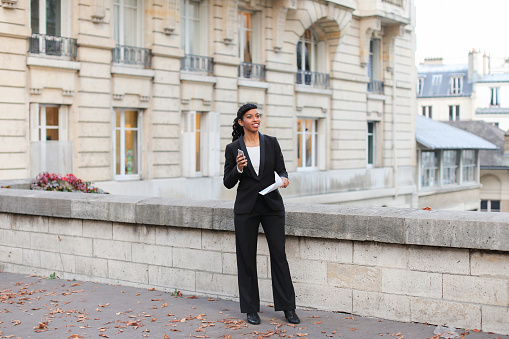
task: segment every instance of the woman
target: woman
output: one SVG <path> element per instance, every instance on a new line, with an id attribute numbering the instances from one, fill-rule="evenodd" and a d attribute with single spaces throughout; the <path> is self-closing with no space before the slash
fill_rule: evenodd
<path id="1" fill-rule="evenodd" d="M 246 313 L 248 322 L 252 324 L 260 324 L 259 314 L 260 306 L 256 262 L 257 242 L 259 225 L 261 222 L 269 246 L 274 304 L 276 311 L 284 311 L 286 319 L 291 323 L 296 324 L 300 322 L 295 310 L 295 294 L 285 253 L 285 212 L 282 198 L 277 189 L 263 196 L 258 193 L 275 182 L 275 171 L 281 177 L 283 189 L 288 186 L 289 182 L 281 150 L 276 138 L 258 133 L 261 119 L 256 105 L 247 103 L 239 108 L 233 126 L 233 142 L 226 146 L 225 157 L 224 176 L 223 181 L 226 188 L 231 189 L 238 183 L 237 194 L 234 206 L 234 215 L 239 292 L 241 312 Z"/>

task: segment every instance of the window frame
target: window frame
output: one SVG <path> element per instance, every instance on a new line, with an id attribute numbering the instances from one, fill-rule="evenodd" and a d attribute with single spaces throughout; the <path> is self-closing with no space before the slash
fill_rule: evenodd
<path id="1" fill-rule="evenodd" d="M 318 128 L 319 120 L 318 118 L 304 117 L 297 117 L 297 159 L 297 171 L 311 171 L 318 170 Z M 307 141 L 306 137 L 311 134 L 311 144 L 310 148 L 311 152 L 311 162 L 310 166 L 306 166 L 307 160 L 306 152 L 307 148 Z M 306 132 L 305 127 L 307 121 L 312 121 L 312 129 L 310 132 Z M 301 121 L 301 125 L 303 128 L 303 130 L 299 130 L 299 120 Z M 302 143 L 302 147 L 299 143 L 299 137 L 301 137 Z M 299 161 L 301 162 L 301 166 L 299 166 Z"/>
<path id="2" fill-rule="evenodd" d="M 46 4 L 48 0 L 32 0 L 30 3 L 30 26 L 32 30 L 32 33 L 36 33 L 40 34 L 44 35 L 48 35 L 46 26 L 47 22 Z M 65 37 L 69 37 L 71 32 L 70 31 L 70 24 L 71 26 L 70 17 L 71 17 L 70 12 L 71 6 L 69 2 L 71 0 L 60 0 L 60 35 L 53 35 L 51 36 Z M 38 20 L 39 24 L 36 32 L 34 32 L 32 25 L 32 1 L 38 1 L 39 8 L 38 13 Z"/>
<path id="3" fill-rule="evenodd" d="M 113 11 L 112 9 L 113 33 L 113 38 L 116 44 L 121 46 L 140 47 L 144 46 L 143 38 L 144 26 L 143 16 L 144 10 L 144 1 L 136 0 L 136 21 L 137 26 L 136 33 L 135 37 L 136 41 L 134 44 L 130 44 L 126 43 L 126 38 L 124 28 L 126 25 L 125 11 L 126 7 L 132 7 L 125 4 L 125 0 L 114 0 L 112 5 Z M 116 20 L 116 7 L 118 7 L 118 20 Z M 118 37 L 116 31 L 118 29 Z"/>
<path id="4" fill-rule="evenodd" d="M 477 169 L 478 167 L 478 156 L 479 152 L 476 150 L 462 150 L 461 153 L 461 182 L 462 184 L 467 183 L 476 183 L 478 179 Z M 473 163 L 466 163 L 466 158 L 467 152 L 473 152 L 473 157 L 472 155 Z M 468 180 L 467 177 L 466 173 L 467 171 L 472 173 L 472 180 Z"/>
<path id="5" fill-rule="evenodd" d="M 449 121 L 456 121 L 460 120 L 460 105 L 449 105 Z"/>
<path id="6" fill-rule="evenodd" d="M 501 200 L 481 200 L 480 203 L 480 209 L 478 209 L 482 212 L 501 212 Z M 498 209 L 493 210 L 492 208 L 493 202 L 499 203 L 498 204 Z M 483 208 L 483 203 L 485 203 L 486 207 L 487 208 Z"/>
<path id="7" fill-rule="evenodd" d="M 463 85 L 463 76 L 452 76 L 450 79 L 450 94 L 453 95 L 459 95 L 462 93 Z"/>
<path id="8" fill-rule="evenodd" d="M 432 105 L 423 105 L 422 108 L 422 115 L 428 118 L 432 119 Z"/>
<path id="9" fill-rule="evenodd" d="M 500 87 L 490 87 L 491 94 L 490 101 L 490 106 L 500 107 Z"/>
<path id="10" fill-rule="evenodd" d="M 208 37 L 207 25 L 208 19 L 207 13 L 208 9 L 207 8 L 208 2 L 200 0 L 180 0 L 181 16 L 180 34 L 181 34 L 180 48 L 184 50 L 185 55 L 208 56 L 208 47 L 207 49 L 208 38 L 200 38 L 199 41 L 194 41 L 192 36 L 189 35 L 189 26 L 191 18 L 186 14 L 189 12 L 188 7 L 191 1 L 199 4 L 199 9 L 198 18 L 200 19 L 194 20 L 198 23 L 197 28 L 199 37 L 200 36 Z"/>
<path id="11" fill-rule="evenodd" d="M 141 180 L 142 162 L 142 148 L 143 116 L 143 110 L 136 108 L 114 107 L 112 117 L 113 126 L 112 133 L 113 175 L 114 180 L 120 181 L 125 180 Z M 125 149 L 125 134 L 126 130 L 137 132 L 137 164 L 136 162 L 137 170 L 137 174 L 126 174 L 125 171 L 126 158 L 124 153 L 120 152 L 121 157 L 120 162 L 120 174 L 116 174 L 117 158 L 117 146 L 116 134 L 117 130 L 120 130 L 120 150 Z M 130 128 L 126 129 L 125 124 L 125 111 L 133 111 L 137 112 L 137 128 Z M 121 111 L 120 128 L 116 126 L 117 111 Z"/>
<path id="12" fill-rule="evenodd" d="M 367 142 L 366 147 L 366 165 L 369 169 L 376 166 L 377 152 L 376 146 L 377 136 L 377 123 L 374 121 L 369 121 L 367 122 L 366 139 Z M 370 133 L 370 126 L 372 126 L 372 130 Z M 370 149 L 371 151 L 371 160 L 370 157 Z"/>
<path id="13" fill-rule="evenodd" d="M 440 151 L 426 151 L 422 150 L 420 156 L 420 177 L 419 179 L 420 187 L 425 188 L 432 188 L 439 187 L 441 182 L 440 177 Z M 428 154 L 430 153 L 435 154 L 435 161 L 434 166 L 425 166 L 423 159 L 424 154 Z M 430 171 L 431 174 L 434 169 L 434 175 L 432 178 L 428 174 L 426 177 L 426 182 L 432 182 L 432 184 L 428 184 L 424 185 L 424 180 L 426 171 Z"/>
<path id="14" fill-rule="evenodd" d="M 459 178 L 459 168 L 460 168 L 458 152 L 457 150 L 441 150 L 441 171 L 442 175 L 441 176 L 441 180 L 442 186 L 452 185 L 456 185 L 460 183 Z M 446 163 L 450 159 L 447 155 L 449 154 L 454 154 L 455 158 L 455 163 Z"/>
<path id="15" fill-rule="evenodd" d="M 417 96 L 422 96 L 423 89 L 424 85 L 425 78 L 424 77 L 420 77 L 418 78 L 417 87 Z"/>
<path id="16" fill-rule="evenodd" d="M 434 76 L 433 74 L 432 81 L 432 85 L 440 85 L 442 81 L 443 75 L 441 74 L 435 74 Z"/>

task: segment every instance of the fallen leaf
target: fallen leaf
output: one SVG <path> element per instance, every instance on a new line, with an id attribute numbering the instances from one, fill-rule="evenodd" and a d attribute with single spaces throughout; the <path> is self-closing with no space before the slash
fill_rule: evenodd
<path id="1" fill-rule="evenodd" d="M 164 335 L 164 339 L 170 339 L 170 337 L 165 334 Z"/>
<path id="2" fill-rule="evenodd" d="M 482 332 L 481 331 L 477 329 L 473 329 L 472 331 L 478 333 Z"/>
<path id="3" fill-rule="evenodd" d="M 359 329 L 356 328 L 351 328 L 348 330 L 355 331 Z"/>
<path id="4" fill-rule="evenodd" d="M 186 297 L 186 299 L 197 299 L 198 297 L 194 295 L 192 296 Z"/>
<path id="5" fill-rule="evenodd" d="M 321 321 L 317 321 L 319 322 L 315 322 L 312 324 L 320 324 L 323 322 Z"/>

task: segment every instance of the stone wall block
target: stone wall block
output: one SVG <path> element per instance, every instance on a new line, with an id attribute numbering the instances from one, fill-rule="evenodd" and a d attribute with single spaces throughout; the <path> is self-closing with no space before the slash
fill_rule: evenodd
<path id="1" fill-rule="evenodd" d="M 80 219 L 76 219 L 50 218 L 48 222 L 49 229 L 49 233 L 54 234 L 60 235 L 81 236 L 83 235 L 83 221 Z"/>
<path id="2" fill-rule="evenodd" d="M 83 275 L 89 277 L 89 279 L 94 280 L 96 277 L 101 278 L 108 278 L 108 259 L 87 257 L 75 256 L 75 272 Z"/>
<path id="3" fill-rule="evenodd" d="M 157 266 L 149 265 L 149 284 L 156 286 L 161 286 L 165 288 L 171 289 L 175 288 L 179 290 L 192 291 L 196 291 L 196 271 L 182 269 L 165 267 L 161 266 Z"/>
<path id="4" fill-rule="evenodd" d="M 382 287 L 382 272 L 380 268 L 376 267 L 368 267 L 356 265 L 329 263 L 327 267 L 327 283 L 333 286 L 350 289 L 354 289 L 370 291 L 381 291 Z"/>
<path id="5" fill-rule="evenodd" d="M 235 275 L 229 275 L 213 273 L 205 272 L 196 272 L 196 291 L 204 293 L 211 293 L 226 296 L 238 297 L 237 278 Z"/>
<path id="6" fill-rule="evenodd" d="M 482 276 L 491 276 L 503 278 L 509 278 L 509 254 L 500 252 L 472 251 L 470 258 L 471 271 L 471 275 Z"/>
<path id="7" fill-rule="evenodd" d="M 408 268 L 412 270 L 433 272 L 459 274 L 469 274 L 470 271 L 469 250 L 465 249 L 444 248 L 413 246 L 408 249 Z"/>
<path id="8" fill-rule="evenodd" d="M 323 284 L 327 279 L 327 262 L 318 260 L 305 260 L 292 258 L 288 258 L 289 265 L 290 267 L 290 271 L 293 281 L 306 283 L 317 284 Z"/>
<path id="9" fill-rule="evenodd" d="M 480 277 L 455 275 L 444 274 L 443 281 L 443 298 L 459 302 L 463 302 L 501 306 L 505 306 L 509 305 L 509 279 L 500 279 Z"/>
<path id="10" fill-rule="evenodd" d="M 509 335 L 509 328 L 507 324 L 509 317 L 509 308 L 505 307 L 482 306 L 482 330 L 485 332 L 493 332 L 499 334 Z"/>
<path id="11" fill-rule="evenodd" d="M 23 231 L 44 233 L 48 233 L 49 230 L 48 219 L 47 217 L 37 216 L 30 216 L 26 215 L 14 214 L 12 218 L 13 222 L 12 229 L 17 230 Z"/>
<path id="12" fill-rule="evenodd" d="M 401 269 L 382 268 L 382 292 L 393 294 L 401 294 L 411 296 L 418 296 L 428 298 L 442 298 L 442 274 L 400 270 Z"/>
<path id="13" fill-rule="evenodd" d="M 353 246 L 353 263 L 360 265 L 377 266 L 399 268 L 406 269 L 408 257 L 407 251 L 407 247 L 400 245 L 389 244 L 370 242 L 355 242 Z"/>
<path id="14" fill-rule="evenodd" d="M 12 263 L 17 264 L 22 264 L 23 262 L 23 250 L 20 248 L 18 248 L 3 246 L 1 247 L 0 248 L 0 262 Z"/>
<path id="15" fill-rule="evenodd" d="M 75 262 L 75 256 L 61 253 L 50 252 L 40 251 L 40 257 L 41 267 L 44 268 L 55 271 L 75 273 L 76 269 Z"/>
<path id="16" fill-rule="evenodd" d="M 201 270 L 211 272 L 215 272 L 222 273 L 222 261 L 221 252 L 200 250 L 193 249 L 179 248 L 173 248 L 173 267 L 197 270 Z"/>
<path id="17" fill-rule="evenodd" d="M 6 230 L 0 229 L 0 245 L 24 248 L 30 248 L 30 233 L 21 231 L 10 230 Z"/>
<path id="18" fill-rule="evenodd" d="M 411 317 L 410 322 L 429 323 L 437 325 L 442 324 L 459 328 L 481 328 L 481 305 L 476 305 L 459 303 L 448 301 L 419 298 L 412 297 L 410 306 L 411 308 Z"/>
<path id="19" fill-rule="evenodd" d="M 203 230 L 201 236 L 202 249 L 209 250 L 225 252 L 231 252 L 235 253 L 236 249 L 235 238 L 234 234 L 231 233 L 233 232 L 219 231 Z"/>
<path id="20" fill-rule="evenodd" d="M 113 240 L 125 241 L 129 241 L 135 243 L 137 242 L 141 243 L 154 244 L 156 236 L 156 227 L 152 225 L 145 225 L 117 223 L 113 223 Z"/>
<path id="21" fill-rule="evenodd" d="M 298 282 L 294 282 L 294 286 L 296 294 L 296 300 L 298 305 L 304 307 L 312 306 L 310 307 L 331 311 L 336 311 L 349 313 L 353 313 L 352 304 L 352 290 L 329 286 L 325 286 L 321 284 L 314 284 Z"/>
<path id="22" fill-rule="evenodd" d="M 223 274 L 227 274 L 236 275 L 237 273 L 237 269 L 236 254 L 234 253 L 222 253 L 222 259 L 223 267 L 222 272 Z M 260 261 L 257 261 L 258 267 L 259 270 L 260 268 Z"/>
<path id="23" fill-rule="evenodd" d="M 173 260 L 172 252 L 172 248 L 167 246 L 161 246 L 148 244 L 136 243 L 132 243 L 132 262 L 144 263 L 152 265 L 158 265 L 171 267 Z"/>
<path id="24" fill-rule="evenodd" d="M 60 245 L 59 241 L 59 236 L 52 234 L 38 234 L 30 233 L 30 248 L 36 250 L 42 250 L 50 252 L 58 252 Z"/>
<path id="25" fill-rule="evenodd" d="M 145 284 L 148 284 L 149 280 L 148 264 L 142 264 L 130 262 L 121 261 L 113 260 L 108 260 L 108 278 L 120 281 L 127 281 Z"/>
<path id="26" fill-rule="evenodd" d="M 118 241 L 97 239 L 93 239 L 93 256 L 101 258 L 122 260 L 130 261 L 132 257 L 131 248 L 131 243 Z"/>
<path id="27" fill-rule="evenodd" d="M 109 240 L 113 239 L 113 223 L 108 221 L 87 220 L 83 220 L 83 236 L 95 239 L 105 239 Z"/>
<path id="28" fill-rule="evenodd" d="M 300 238 L 300 257 L 304 259 L 314 259 L 319 258 L 326 261 L 338 263 L 352 263 L 353 251 L 353 243 L 349 241 L 334 240 L 309 238 Z"/>
<path id="29" fill-rule="evenodd" d="M 22 256 L 23 261 L 23 265 L 26 266 L 36 268 L 40 269 L 41 265 L 41 260 L 40 251 L 33 250 L 29 249 L 23 249 Z"/>
<path id="30" fill-rule="evenodd" d="M 91 257 L 93 254 L 93 240 L 88 238 L 77 237 L 63 236 L 58 236 L 59 251 L 62 253 L 78 255 Z"/>
<path id="31" fill-rule="evenodd" d="M 173 227 L 158 226 L 156 229 L 156 236 L 155 243 L 158 245 L 188 248 L 193 248 L 198 249 L 202 247 L 202 238 L 201 234 L 202 230 L 198 229 L 187 229 L 183 228 Z"/>
<path id="32" fill-rule="evenodd" d="M 399 295 L 388 294 L 377 292 L 353 290 L 353 314 L 361 314 L 370 317 L 376 317 L 398 321 L 410 322 L 411 320 L 410 311 L 411 297 Z"/>
<path id="33" fill-rule="evenodd" d="M 0 213 L 0 229 L 11 229 L 12 218 L 12 214 L 4 213 Z"/>

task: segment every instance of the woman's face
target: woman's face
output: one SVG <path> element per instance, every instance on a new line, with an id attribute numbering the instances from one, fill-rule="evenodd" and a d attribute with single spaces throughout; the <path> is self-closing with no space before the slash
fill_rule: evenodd
<path id="1" fill-rule="evenodd" d="M 240 125 L 244 127 L 244 131 L 247 132 L 258 132 L 259 127 L 261 122 L 260 115 L 257 111 L 257 109 L 251 109 L 244 114 L 243 118 L 238 120 Z"/>

